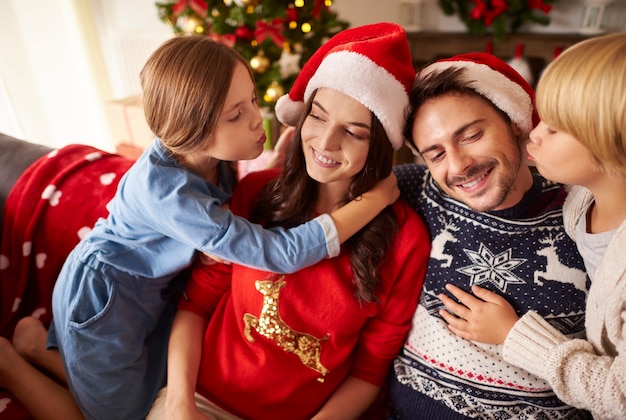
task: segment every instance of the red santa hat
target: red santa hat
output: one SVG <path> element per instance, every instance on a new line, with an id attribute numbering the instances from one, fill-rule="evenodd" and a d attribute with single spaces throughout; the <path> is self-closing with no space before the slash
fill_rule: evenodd
<path id="1" fill-rule="evenodd" d="M 452 67 L 465 69 L 462 79 L 473 90 L 490 101 L 499 109 L 506 113 L 509 117 L 523 132 L 526 137 L 539 121 L 534 104 L 535 98 L 533 89 L 523 77 L 509 65 L 492 54 L 479 52 L 462 54 L 439 60 L 425 67 L 417 76 L 416 83 L 433 72 L 439 72 Z"/>
<path id="2" fill-rule="evenodd" d="M 316 89 L 324 87 L 337 90 L 357 100 L 373 112 L 382 124 L 394 149 L 400 148 L 404 140 L 402 132 L 405 121 L 405 114 L 408 103 L 408 95 L 415 78 L 415 72 L 405 31 L 399 24 L 383 22 L 347 29 L 337 34 L 319 48 L 303 67 L 289 93 L 279 98 L 275 107 L 276 116 L 283 124 L 295 126 L 305 108 L 305 103 Z"/>

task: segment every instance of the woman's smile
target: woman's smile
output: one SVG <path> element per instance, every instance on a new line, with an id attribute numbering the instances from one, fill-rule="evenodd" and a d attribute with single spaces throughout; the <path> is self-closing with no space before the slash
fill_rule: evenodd
<path id="1" fill-rule="evenodd" d="M 321 166 L 330 168 L 331 167 L 335 167 L 337 166 L 341 163 L 333 159 L 328 156 L 323 154 L 312 148 L 312 153 L 314 161 L 317 163 Z"/>

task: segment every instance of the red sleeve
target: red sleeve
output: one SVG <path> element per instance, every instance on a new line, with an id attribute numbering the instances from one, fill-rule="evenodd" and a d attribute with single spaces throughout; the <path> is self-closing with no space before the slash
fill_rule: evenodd
<path id="1" fill-rule="evenodd" d="M 231 284 L 231 275 L 232 269 L 230 265 L 222 264 L 204 265 L 197 259 L 192 270 L 191 275 L 185 285 L 185 292 L 178 304 L 178 309 L 184 309 L 195 313 L 207 319 L 214 311 L 222 297 L 230 288 Z"/>
<path id="2" fill-rule="evenodd" d="M 428 262 L 431 242 L 427 228 L 419 216 L 403 202 L 398 202 L 393 206 L 398 218 L 399 228 L 381 269 L 382 290 L 379 294 L 380 303 L 377 314 L 370 319 L 363 330 L 351 375 L 379 386 L 383 385 L 391 362 L 396 357 L 404 343 L 407 334 L 410 329 L 413 316 L 417 306 Z"/>
<path id="3" fill-rule="evenodd" d="M 260 171 L 251 173 L 239 181 L 231 199 L 230 207 L 234 214 L 247 218 L 255 205 L 259 194 L 262 188 L 269 182 L 277 177 L 280 173 L 280 169 L 272 169 L 270 170 Z"/>

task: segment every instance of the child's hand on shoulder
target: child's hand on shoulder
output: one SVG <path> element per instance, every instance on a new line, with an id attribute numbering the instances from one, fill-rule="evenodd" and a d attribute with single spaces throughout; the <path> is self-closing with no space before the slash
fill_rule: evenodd
<path id="1" fill-rule="evenodd" d="M 470 340 L 490 344 L 502 344 L 513 326 L 519 318 L 510 303 L 500 295 L 483 288 L 473 285 L 471 294 L 453 285 L 449 284 L 445 287 L 459 302 L 442 293 L 439 297 L 447 309 L 442 309 L 439 313 L 448 324 L 448 329 L 460 337 Z"/>

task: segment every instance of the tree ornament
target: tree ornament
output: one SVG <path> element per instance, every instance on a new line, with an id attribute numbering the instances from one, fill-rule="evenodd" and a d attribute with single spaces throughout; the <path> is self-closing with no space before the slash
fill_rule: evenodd
<path id="1" fill-rule="evenodd" d="M 257 25 L 254 34 L 258 43 L 260 44 L 263 43 L 266 38 L 270 38 L 274 44 L 278 47 L 282 49 L 285 39 L 282 33 L 284 29 L 283 22 L 284 24 L 284 18 L 275 18 L 271 22 L 261 21 L 257 21 Z"/>
<path id="2" fill-rule="evenodd" d="M 254 38 L 254 34 L 252 29 L 249 27 L 244 25 L 239 27 L 235 29 L 234 33 L 238 39 L 240 39 L 246 41 L 250 41 Z"/>
<path id="3" fill-rule="evenodd" d="M 291 4 L 290 4 L 287 9 L 286 13 L 286 17 L 289 22 L 296 22 L 298 19 L 298 12 L 295 7 Z"/>
<path id="4" fill-rule="evenodd" d="M 269 68 L 270 64 L 270 60 L 264 55 L 263 51 L 259 51 L 259 53 L 250 59 L 250 65 L 253 70 L 258 73 L 263 73 Z"/>
<path id="5" fill-rule="evenodd" d="M 205 0 L 178 0 L 172 7 L 172 14 L 177 17 L 187 12 L 190 12 L 199 16 L 202 18 L 207 18 L 208 5 Z"/>
<path id="6" fill-rule="evenodd" d="M 306 22 L 301 25 L 301 31 L 306 34 L 307 34 L 312 31 L 312 25 L 308 22 Z"/>
<path id="7" fill-rule="evenodd" d="M 196 15 L 183 15 L 179 16 L 176 24 L 181 27 L 183 32 L 190 35 L 199 34 L 205 33 L 204 22 L 201 18 Z"/>
<path id="8" fill-rule="evenodd" d="M 298 74 L 295 69 L 301 68 L 316 50 L 335 34 L 350 26 L 348 22 L 342 20 L 331 8 L 333 0 L 155 0 L 159 18 L 170 26 L 176 35 L 194 35 L 207 36 L 216 41 L 235 48 L 254 69 L 253 74 L 259 93 L 259 105 L 273 111 L 276 102 L 265 102 L 264 96 L 273 80 L 286 92 L 290 90 Z M 182 16 L 195 16 L 189 23 Z M 275 83 L 269 93 L 274 92 Z M 259 58 L 261 50 L 264 58 Z"/>
<path id="9" fill-rule="evenodd" d="M 281 84 L 274 80 L 269 85 L 265 93 L 264 97 L 265 101 L 271 103 L 276 103 L 277 99 L 284 95 L 284 89 Z"/>
<path id="10" fill-rule="evenodd" d="M 223 0 L 224 4 L 228 7 L 230 7 L 234 4 L 239 7 L 243 7 L 247 6 L 245 5 L 243 0 Z"/>
<path id="11" fill-rule="evenodd" d="M 288 50 L 290 49 L 284 49 L 278 62 L 279 63 L 280 73 L 282 78 L 285 79 L 293 75 L 297 75 L 301 69 L 300 64 L 301 54 L 293 53 Z"/>

